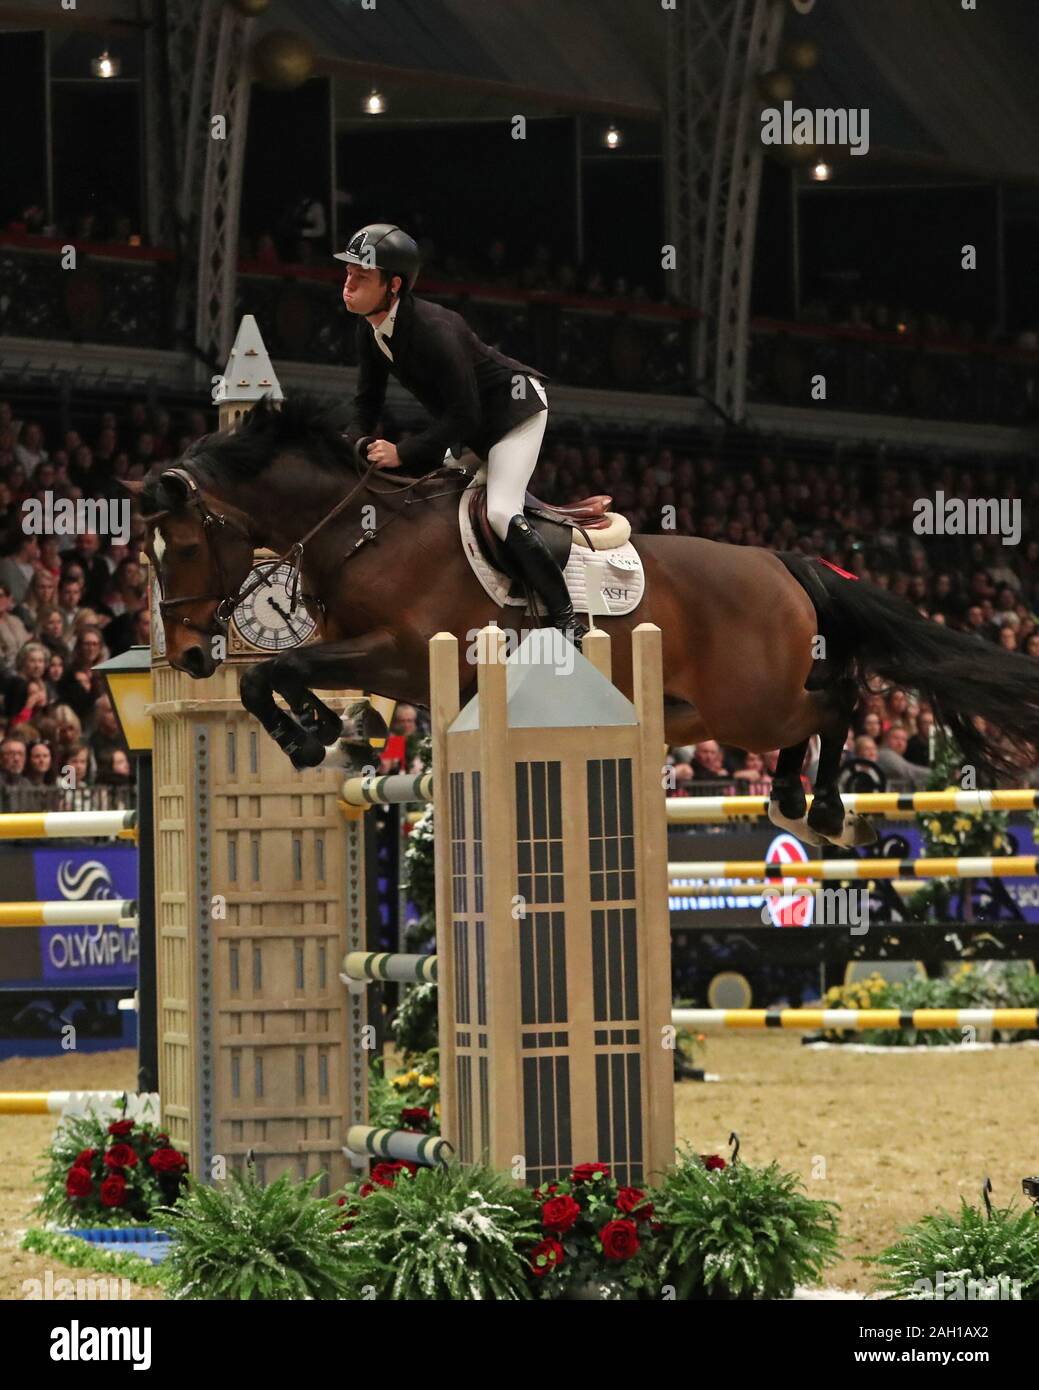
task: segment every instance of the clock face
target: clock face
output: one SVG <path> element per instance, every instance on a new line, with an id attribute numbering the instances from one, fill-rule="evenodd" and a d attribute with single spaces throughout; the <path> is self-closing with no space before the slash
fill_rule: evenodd
<path id="1" fill-rule="evenodd" d="M 315 631 L 317 625 L 300 602 L 292 611 L 289 596 L 289 583 L 294 569 L 288 562 L 273 567 L 262 566 L 264 580 L 239 605 L 234 616 L 234 624 L 243 639 L 252 646 L 263 651 L 280 651 L 296 647 L 307 640 Z"/>

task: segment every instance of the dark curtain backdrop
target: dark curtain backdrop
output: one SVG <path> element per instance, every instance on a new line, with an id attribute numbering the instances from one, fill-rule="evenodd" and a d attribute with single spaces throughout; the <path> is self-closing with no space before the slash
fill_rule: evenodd
<path id="1" fill-rule="evenodd" d="M 330 84 L 325 78 L 310 80 L 292 92 L 278 92 L 254 83 L 251 94 L 240 220 L 241 237 L 253 244 L 263 232 L 279 238 L 286 217 L 304 195 L 322 202 L 327 218 L 331 218 L 330 129 Z"/>
<path id="2" fill-rule="evenodd" d="M 510 262 L 524 265 L 540 241 L 548 245 L 554 260 L 574 260 L 574 147 L 572 122 L 568 119 L 528 120 L 526 140 L 512 140 L 509 123 L 448 124 L 409 128 L 357 127 L 341 134 L 338 146 L 338 181 L 353 201 L 342 214 L 345 223 L 358 226 L 370 221 L 398 221 L 417 236 L 431 236 L 439 263 L 456 254 L 464 263 L 480 257 L 496 236 L 505 241 Z"/>
<path id="3" fill-rule="evenodd" d="M 89 211 L 97 216 L 99 235 L 107 235 L 117 217 L 128 216 L 134 230 L 140 230 L 141 214 L 140 168 L 141 164 L 139 89 L 136 82 L 94 81 L 53 81 L 51 86 L 52 104 L 55 213 L 59 226 L 72 231 L 78 218 Z"/>
<path id="4" fill-rule="evenodd" d="M 17 217 L 27 204 L 37 203 L 45 207 L 46 189 L 45 98 L 44 91 L 44 36 L 40 33 L 0 33 L 0 227 Z"/>

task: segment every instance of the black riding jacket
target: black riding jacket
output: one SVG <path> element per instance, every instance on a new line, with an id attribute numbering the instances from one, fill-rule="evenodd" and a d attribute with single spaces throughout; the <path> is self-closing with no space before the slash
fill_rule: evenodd
<path id="1" fill-rule="evenodd" d="M 374 328 L 363 317 L 357 324 L 359 373 L 349 437 L 352 442 L 374 431 L 383 407 L 389 373 L 417 398 L 433 419 L 428 427 L 397 445 L 402 466 L 418 472 L 441 464 L 448 448 L 458 456 L 463 445 L 485 459 L 491 447 L 516 426 L 547 407 L 529 381 L 524 382 L 522 396 L 516 400 L 516 378 L 544 377 L 540 372 L 502 354 L 479 339 L 458 312 L 408 294 L 400 301 L 391 337 L 386 342 L 394 357 L 391 363 L 375 340 Z"/>

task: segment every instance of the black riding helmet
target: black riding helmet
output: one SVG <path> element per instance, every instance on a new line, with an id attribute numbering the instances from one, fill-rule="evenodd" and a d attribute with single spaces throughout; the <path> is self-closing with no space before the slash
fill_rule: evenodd
<path id="1" fill-rule="evenodd" d="M 389 274 L 401 276 L 405 287 L 412 290 L 420 269 L 419 249 L 413 238 L 395 224 L 377 223 L 364 226 L 352 236 L 345 251 L 334 255 L 336 259 L 370 268 L 376 268 Z"/>

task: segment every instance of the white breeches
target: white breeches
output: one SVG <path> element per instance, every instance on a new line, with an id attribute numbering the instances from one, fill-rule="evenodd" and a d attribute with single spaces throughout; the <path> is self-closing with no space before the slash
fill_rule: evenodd
<path id="1" fill-rule="evenodd" d="M 523 512 L 525 492 L 538 459 L 548 420 L 548 409 L 530 417 L 508 433 L 490 449 L 487 461 L 487 512 L 489 523 L 498 537 L 504 541 L 512 517 Z M 541 383 L 535 378 L 528 379 L 547 407 L 547 395 Z"/>

